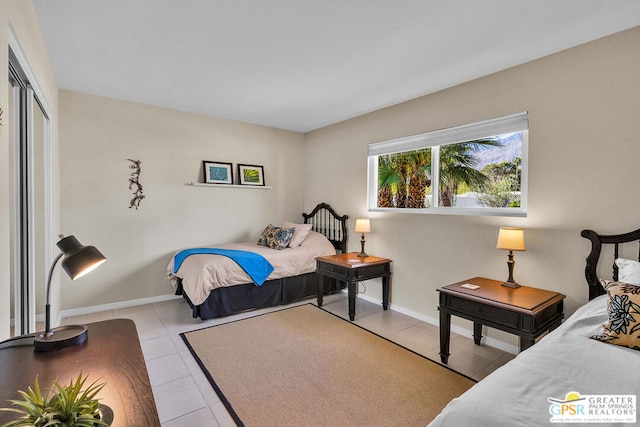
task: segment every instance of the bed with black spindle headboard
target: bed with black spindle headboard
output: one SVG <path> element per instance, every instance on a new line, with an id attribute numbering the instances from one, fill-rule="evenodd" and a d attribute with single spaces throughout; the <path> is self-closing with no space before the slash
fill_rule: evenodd
<path id="1" fill-rule="evenodd" d="M 270 275 L 268 280 L 258 286 L 254 283 L 246 283 L 222 284 L 223 279 L 227 277 L 226 273 L 238 268 L 235 264 L 221 269 L 222 273 L 211 274 L 207 272 L 216 270 L 224 257 L 209 255 L 217 258 L 194 268 L 195 274 L 180 274 L 184 270 L 173 271 L 174 257 L 170 262 L 167 271 L 167 276 L 176 289 L 176 295 L 182 295 L 191 307 L 194 318 L 199 317 L 204 320 L 250 310 L 284 304 L 315 296 L 319 277 L 315 272 L 315 257 L 327 255 L 337 252 L 347 252 L 347 215 L 338 215 L 332 207 L 325 203 L 320 203 L 309 214 L 303 213 L 304 225 L 311 224 L 311 233 L 298 248 L 288 248 L 278 251 L 261 246 L 257 246 L 255 241 L 235 244 L 242 245 L 241 250 L 268 252 L 277 252 L 278 256 L 283 255 L 292 260 L 296 251 L 298 251 L 310 241 L 318 242 L 318 239 L 324 240 L 324 253 L 315 255 L 306 253 L 305 267 L 300 274 Z M 190 285 L 195 282 L 206 289 L 213 288 L 197 295 L 189 295 L 189 289 L 195 289 Z M 195 257 L 208 255 L 194 255 L 185 259 L 183 266 Z M 333 287 L 325 290 L 332 293 L 338 286 L 335 282 Z M 230 246 L 234 244 L 225 244 L 214 247 L 219 248 Z M 193 280 L 196 275 L 199 280 Z M 183 280 L 192 280 L 184 283 Z"/>

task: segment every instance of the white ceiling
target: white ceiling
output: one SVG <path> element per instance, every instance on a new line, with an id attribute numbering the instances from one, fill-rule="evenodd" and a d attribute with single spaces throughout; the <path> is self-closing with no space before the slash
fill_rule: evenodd
<path id="1" fill-rule="evenodd" d="M 66 89 L 291 130 L 305 132 L 433 92 L 635 26 L 640 25 L 640 1 L 634 0 L 111 0 L 33 0 L 59 86 Z"/>

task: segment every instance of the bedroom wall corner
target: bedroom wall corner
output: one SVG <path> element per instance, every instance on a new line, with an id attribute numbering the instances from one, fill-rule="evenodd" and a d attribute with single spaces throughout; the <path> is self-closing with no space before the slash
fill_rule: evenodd
<path id="1" fill-rule="evenodd" d="M 637 216 L 640 200 L 636 196 L 637 160 L 640 156 L 638 113 L 640 109 L 640 26 L 435 93 L 305 134 L 305 208 L 309 209 L 318 199 L 330 203 L 340 214 L 349 214 L 349 250 L 359 250 L 359 237 L 353 230 L 355 217 L 370 216 L 372 232 L 367 235 L 367 253 L 390 258 L 393 262 L 391 304 L 437 320 L 438 287 L 478 275 L 503 280 L 507 277 L 506 252 L 495 249 L 499 226 L 521 226 L 525 228 L 527 251 L 516 253 L 515 279 L 524 284 L 565 293 L 565 315 L 570 314 L 587 300 L 588 293 L 584 275 L 584 261 L 590 249 L 589 242 L 579 236 L 584 227 L 608 234 L 630 231 L 640 227 Z M 367 212 L 367 144 L 516 113 L 529 111 L 529 209 L 527 218 L 484 217 Z M 514 336 L 491 330 L 488 335 L 513 345 L 518 344 Z M 367 286 L 367 296 L 380 300 L 380 283 L 373 282 Z M 456 323 L 470 331 L 471 323 L 457 319 Z M 341 172 L 334 174 L 323 173 L 329 167 Z M 609 274 L 605 264 L 602 275 Z"/>
<path id="2" fill-rule="evenodd" d="M 82 279 L 87 286 L 68 282 L 63 297 L 63 309 L 68 310 L 173 294 L 173 290 L 166 277 L 166 267 L 173 253 L 185 248 L 256 239 L 267 224 L 301 220 L 303 204 L 304 156 L 304 136 L 298 133 L 65 90 L 60 90 L 61 136 L 62 227 L 73 231 L 83 244 L 94 244 L 107 258 L 107 262 L 93 274 Z M 215 185 L 206 187 L 186 185 L 190 182 L 202 181 L 202 160 L 232 162 L 237 183 L 237 163 L 264 165 L 265 183 L 272 189 L 231 188 Z M 127 185 L 131 171 L 129 158 L 142 160 L 140 179 L 145 196 L 138 209 L 128 207 L 133 196 Z"/>

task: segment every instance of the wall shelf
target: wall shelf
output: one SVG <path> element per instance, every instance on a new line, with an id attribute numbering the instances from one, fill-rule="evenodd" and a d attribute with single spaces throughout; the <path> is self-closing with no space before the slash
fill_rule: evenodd
<path id="1" fill-rule="evenodd" d="M 241 185 L 219 184 L 196 183 L 192 181 L 187 183 L 185 185 L 202 187 L 219 188 L 232 188 L 253 189 L 271 189 L 271 186 L 263 186 Z"/>

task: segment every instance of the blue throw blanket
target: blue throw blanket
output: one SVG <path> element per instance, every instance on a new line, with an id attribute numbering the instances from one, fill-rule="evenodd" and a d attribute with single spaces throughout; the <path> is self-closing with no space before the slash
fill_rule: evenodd
<path id="1" fill-rule="evenodd" d="M 264 257 L 256 253 L 246 251 L 214 248 L 194 248 L 181 251 L 175 255 L 173 273 L 177 273 L 183 261 L 189 256 L 195 254 L 214 254 L 228 257 L 234 261 L 249 275 L 251 279 L 257 286 L 261 286 L 265 281 L 269 275 L 273 272 L 274 268 Z"/>

